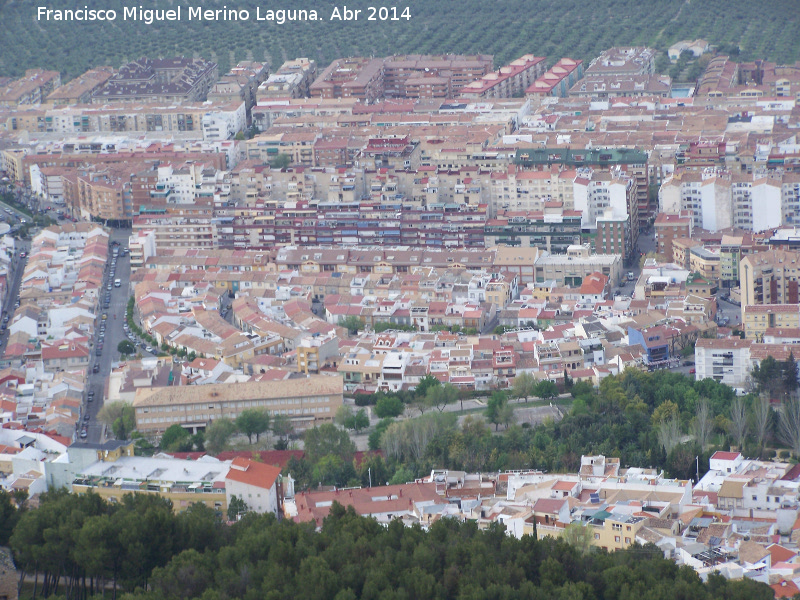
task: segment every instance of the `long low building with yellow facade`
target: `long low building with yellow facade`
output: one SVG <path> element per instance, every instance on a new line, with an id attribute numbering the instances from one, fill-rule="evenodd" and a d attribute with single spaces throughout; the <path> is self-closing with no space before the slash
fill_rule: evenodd
<path id="1" fill-rule="evenodd" d="M 110 461 L 98 461 L 80 470 L 71 484 L 73 493 L 96 493 L 111 503 L 121 502 L 125 494 L 152 493 L 171 500 L 176 511 L 184 510 L 194 503 L 199 502 L 219 512 L 227 511 L 225 480 L 231 464 L 208 457 L 201 461 L 180 461 L 173 458 L 140 457 L 125 455 Z"/>
<path id="2" fill-rule="evenodd" d="M 163 432 L 174 423 L 193 431 L 203 430 L 209 424 L 220 417 L 235 419 L 241 411 L 250 408 L 266 409 L 273 415 L 287 415 L 296 429 L 304 429 L 333 421 L 333 417 L 343 401 L 343 380 L 341 376 L 313 375 L 308 377 L 275 381 L 259 381 L 228 384 L 217 384 L 138 389 L 133 402 L 137 427 L 140 432 L 147 433 Z"/>
<path id="3" fill-rule="evenodd" d="M 195 503 L 201 503 L 222 516 L 226 515 L 228 505 L 234 495 L 246 500 L 250 509 L 260 513 L 269 512 L 276 514 L 282 512 L 283 486 L 279 468 L 241 457 L 230 460 L 222 460 L 206 455 L 197 460 L 184 460 L 161 454 L 151 457 L 134 456 L 132 441 L 111 441 L 103 444 L 73 444 L 68 451 L 69 461 L 62 462 L 62 476 L 72 473 L 70 489 L 76 494 L 94 493 L 111 503 L 121 502 L 126 494 L 154 494 L 169 500 L 176 512 L 182 512 Z"/>

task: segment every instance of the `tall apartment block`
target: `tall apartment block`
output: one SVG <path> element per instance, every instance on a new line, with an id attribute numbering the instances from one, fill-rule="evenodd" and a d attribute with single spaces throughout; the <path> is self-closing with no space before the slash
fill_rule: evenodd
<path id="1" fill-rule="evenodd" d="M 585 168 L 579 170 L 573 184 L 574 208 L 582 214 L 582 225 L 584 230 L 594 233 L 594 243 L 595 251 L 600 254 L 619 254 L 626 260 L 631 260 L 637 244 L 640 226 L 637 184 L 637 178 L 629 174 L 619 166 L 608 171 L 603 171 Z"/>
<path id="2" fill-rule="evenodd" d="M 722 169 L 708 168 L 701 171 L 679 170 L 664 181 L 659 192 L 660 212 L 671 214 L 687 211 L 693 222 L 693 226 L 713 231 L 735 228 L 758 232 L 785 225 L 800 225 L 800 173 L 779 173 L 735 174 Z"/>
<path id="3" fill-rule="evenodd" d="M 636 191 L 638 222 L 640 229 L 655 212 L 654 207 L 649 205 L 649 187 L 648 156 L 646 152 L 628 148 L 582 149 L 562 148 L 549 148 L 521 149 L 517 151 L 513 161 L 519 167 L 533 170 L 546 171 L 554 168 L 569 169 L 589 168 L 595 171 L 608 171 L 617 170 L 634 179 L 636 184 Z"/>
<path id="4" fill-rule="evenodd" d="M 654 223 L 656 246 L 657 253 L 662 256 L 665 262 L 671 262 L 673 258 L 673 239 L 690 238 L 693 230 L 693 221 L 688 211 L 682 211 L 678 214 L 671 214 L 659 213 L 656 218 Z"/>
<path id="5" fill-rule="evenodd" d="M 743 257 L 740 263 L 741 306 L 767 304 L 798 304 L 800 300 L 798 292 L 798 279 L 800 279 L 800 253 L 776 249 L 767 250 Z"/>

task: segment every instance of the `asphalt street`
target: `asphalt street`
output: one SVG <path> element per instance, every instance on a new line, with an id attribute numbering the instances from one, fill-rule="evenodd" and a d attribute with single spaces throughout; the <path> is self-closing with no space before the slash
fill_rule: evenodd
<path id="1" fill-rule="evenodd" d="M 3 317 L 8 316 L 8 324 L 13 319 L 15 308 L 15 304 L 19 297 L 20 284 L 27 260 L 27 257 L 23 258 L 19 256 L 22 253 L 28 253 L 30 246 L 29 242 L 17 240 L 16 248 L 10 264 L 10 271 L 8 279 L 8 285 L 6 294 L 3 299 Z M 9 334 L 7 328 L 2 328 L 0 335 L 0 355 L 4 354 Z"/>
<path id="2" fill-rule="evenodd" d="M 87 390 L 86 414 L 90 416 L 87 428 L 87 438 L 78 440 L 93 443 L 100 443 L 106 439 L 104 430 L 105 426 L 97 420 L 97 414 L 103 406 L 106 392 L 106 383 L 111 372 L 112 364 L 119 361 L 120 355 L 117 349 L 118 344 L 127 338 L 123 328 L 125 312 L 129 296 L 130 268 L 129 256 L 118 256 L 113 277 L 111 273 L 111 265 L 113 254 L 111 245 L 109 252 L 109 259 L 106 265 L 102 287 L 99 294 L 100 300 L 95 327 L 95 337 L 92 343 Z M 110 243 L 116 241 L 120 243 L 120 250 L 126 248 L 130 230 L 126 229 L 111 229 Z M 105 322 L 106 326 L 101 353 L 98 357 L 96 352 L 101 338 L 101 326 Z M 104 301 L 107 293 L 111 294 L 109 308 L 104 308 Z M 121 287 L 114 287 L 114 279 L 121 279 Z M 94 391 L 93 401 L 88 403 L 88 393 Z M 94 364 L 99 365 L 99 373 L 93 373 Z M 105 313 L 106 319 L 102 318 Z"/>

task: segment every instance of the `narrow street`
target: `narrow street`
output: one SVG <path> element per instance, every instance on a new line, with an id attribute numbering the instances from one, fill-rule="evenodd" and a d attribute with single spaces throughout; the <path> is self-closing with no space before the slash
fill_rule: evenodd
<path id="1" fill-rule="evenodd" d="M 129 256 L 118 256 L 114 276 L 110 276 L 113 246 L 109 247 L 109 259 L 106 265 L 102 287 L 99 295 L 100 299 L 95 326 L 95 336 L 91 349 L 91 361 L 88 369 L 86 414 L 90 416 L 87 428 L 87 437 L 78 442 L 99 443 L 105 440 L 104 433 L 104 425 L 97 420 L 97 414 L 103 406 L 106 392 L 106 383 L 111 372 L 112 364 L 118 361 L 120 357 L 117 347 L 121 341 L 127 339 L 123 328 L 125 312 L 129 296 L 130 268 Z M 120 243 L 120 249 L 126 248 L 130 233 L 129 229 L 111 229 L 110 243 L 116 241 Z M 100 335 L 103 314 L 108 315 L 105 320 L 106 328 L 101 355 L 97 357 L 96 350 Z M 105 295 L 110 292 L 111 296 L 109 309 L 103 308 Z M 121 279 L 122 284 L 119 288 L 114 286 L 114 279 Z M 88 403 L 88 394 L 90 390 L 94 392 L 93 401 Z M 99 373 L 93 373 L 94 364 L 99 364 Z"/>
<path id="2" fill-rule="evenodd" d="M 8 277 L 6 294 L 3 298 L 2 308 L 3 318 L 8 315 L 8 321 L 6 325 L 10 324 L 15 312 L 15 304 L 19 297 L 21 281 L 27 260 L 27 256 L 24 258 L 20 258 L 20 253 L 28 253 L 30 246 L 30 242 L 21 240 L 17 242 L 17 247 L 11 261 Z M 0 356 L 4 355 L 9 333 L 7 326 L 2 329 L 0 336 Z"/>

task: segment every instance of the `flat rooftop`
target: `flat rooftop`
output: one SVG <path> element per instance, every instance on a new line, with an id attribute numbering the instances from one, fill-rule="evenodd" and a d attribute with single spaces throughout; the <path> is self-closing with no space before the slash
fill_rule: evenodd
<path id="1" fill-rule="evenodd" d="M 196 461 L 182 460 L 171 458 L 143 457 L 130 457 L 124 456 L 112 462 L 97 462 L 90 465 L 76 476 L 76 480 L 87 480 L 86 485 L 98 485 L 104 482 L 141 482 L 162 483 L 208 484 L 223 483 L 230 467 L 230 461 L 220 461 L 208 456 Z"/>

